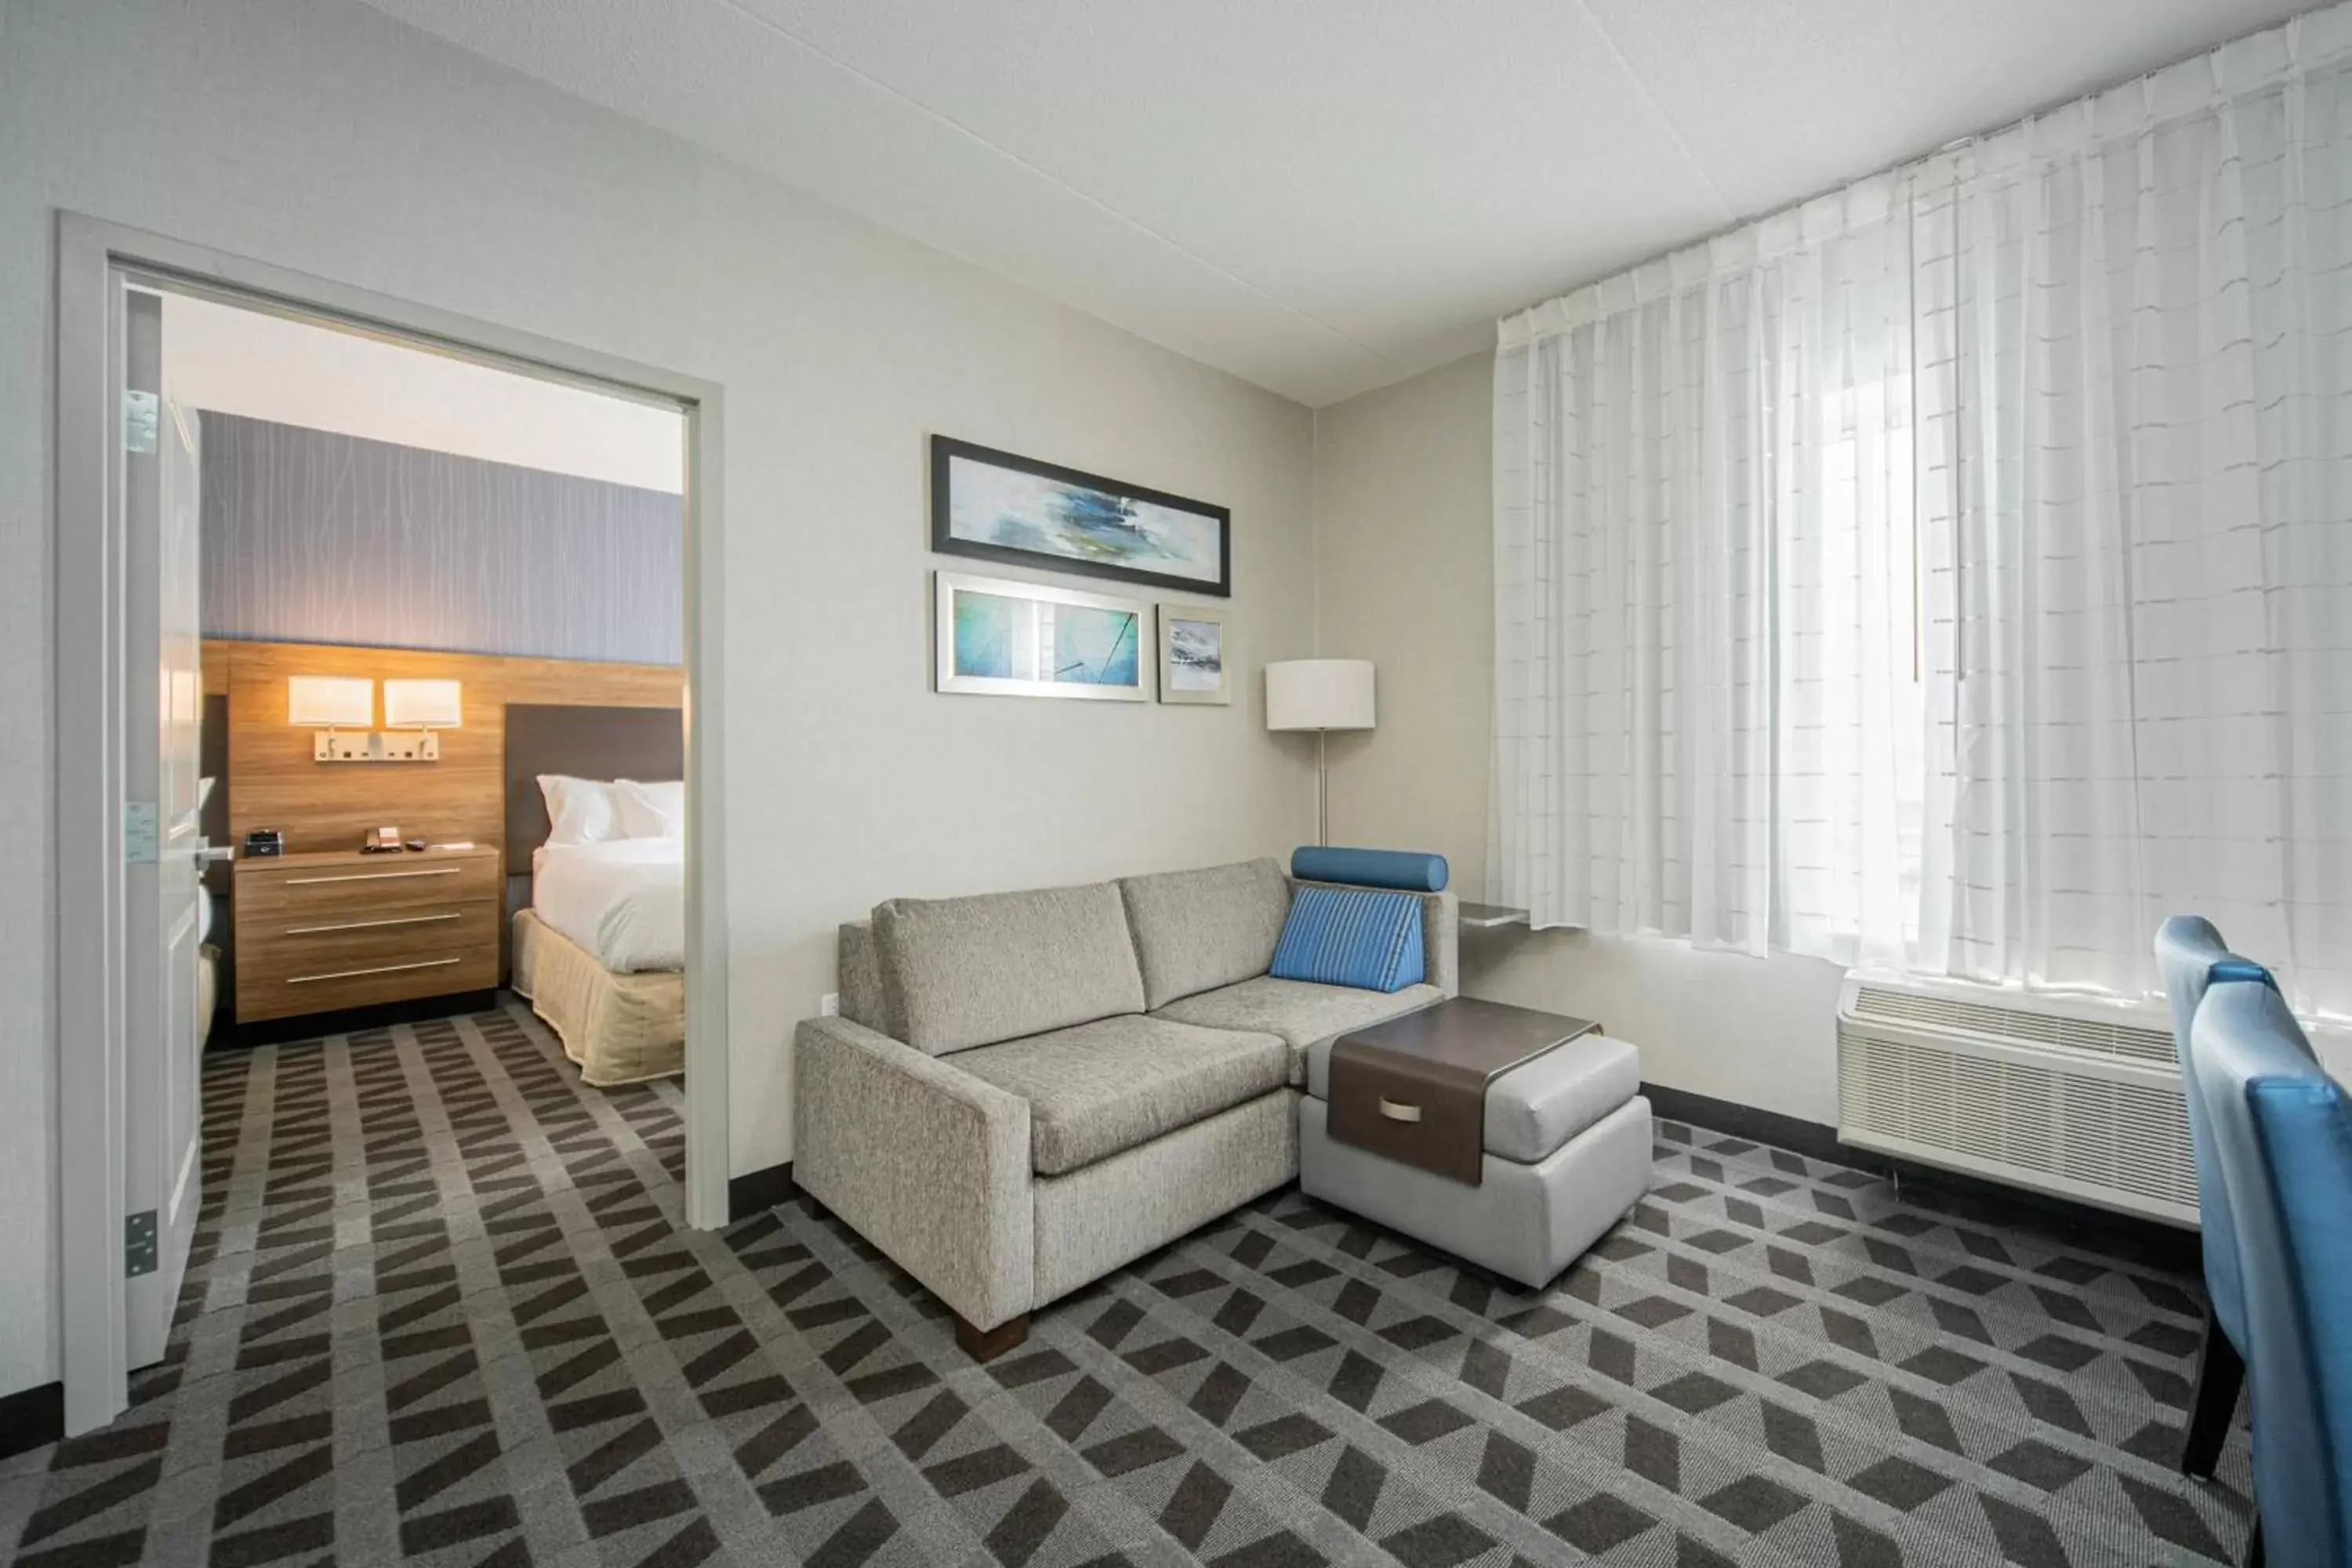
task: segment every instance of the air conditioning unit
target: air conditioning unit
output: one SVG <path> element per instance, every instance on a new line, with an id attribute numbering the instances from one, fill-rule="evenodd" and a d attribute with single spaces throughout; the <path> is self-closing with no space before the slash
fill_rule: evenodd
<path id="1" fill-rule="evenodd" d="M 2198 1217 L 2196 1173 L 2168 1014 L 2160 1004 L 2145 1006 L 1997 994 L 1974 987 L 1851 977 L 1843 987 L 1838 1016 L 1840 1137 L 1846 1143 L 2106 1208 L 2192 1227 Z"/>

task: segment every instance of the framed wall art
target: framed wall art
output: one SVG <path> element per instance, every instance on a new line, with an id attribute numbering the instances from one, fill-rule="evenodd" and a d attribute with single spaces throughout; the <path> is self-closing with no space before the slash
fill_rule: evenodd
<path id="1" fill-rule="evenodd" d="M 1225 705 L 1231 702 L 1230 656 L 1227 647 L 1224 612 L 1193 605 L 1161 603 L 1158 609 L 1160 662 L 1160 697 L 1162 703 Z"/>
<path id="2" fill-rule="evenodd" d="M 934 574 L 936 689 L 942 693 L 1047 697 L 1141 701 L 1151 699 L 1152 661 L 1147 650 L 1152 625 L 1151 606 L 1144 602 L 1026 582 L 973 576 L 942 571 Z"/>
<path id="3" fill-rule="evenodd" d="M 1231 595 L 1230 512 L 1225 508 L 935 435 L 931 438 L 931 547 L 935 552 L 1223 596 Z"/>

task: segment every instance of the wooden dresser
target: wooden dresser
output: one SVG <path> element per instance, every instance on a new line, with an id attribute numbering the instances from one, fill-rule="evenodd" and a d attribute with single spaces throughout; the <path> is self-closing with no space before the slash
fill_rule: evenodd
<path id="1" fill-rule="evenodd" d="M 240 859 L 234 863 L 236 1016 L 242 1023 L 486 990 L 499 984 L 502 900 L 498 848 L 485 847 L 376 855 L 338 851 Z"/>

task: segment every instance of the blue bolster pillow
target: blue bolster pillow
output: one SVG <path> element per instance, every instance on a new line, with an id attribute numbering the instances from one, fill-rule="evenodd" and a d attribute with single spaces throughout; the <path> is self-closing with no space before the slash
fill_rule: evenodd
<path id="1" fill-rule="evenodd" d="M 1439 892 L 1448 885 L 1448 863 L 1443 856 L 1425 853 L 1333 847 L 1302 847 L 1294 851 L 1290 874 L 1299 880 L 1332 882 L 1400 889 L 1415 892 Z"/>

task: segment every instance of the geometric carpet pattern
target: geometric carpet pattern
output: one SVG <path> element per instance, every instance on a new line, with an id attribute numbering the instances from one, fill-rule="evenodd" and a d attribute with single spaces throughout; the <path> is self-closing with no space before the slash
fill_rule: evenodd
<path id="1" fill-rule="evenodd" d="M 300 1564 L 1536 1564 L 2108 1565 L 2233 1562 L 2245 1547 L 2248 1476 L 2242 1428 L 2210 1484 L 2173 1473 L 2202 1308 L 2193 1282 L 2162 1263 L 1860 1171 L 1660 1121 L 1654 1189 L 1626 1221 L 1545 1293 L 1508 1288 L 1286 1189 L 1036 1315 L 1028 1343 L 982 1368 L 959 1353 L 939 1305 L 844 1226 L 803 1199 L 712 1235 L 681 1228 L 682 1100 L 674 1084 L 589 1089 L 539 1022 L 511 1004 L 492 1012 L 206 1058 L 203 1214 L 167 1360 L 134 1376 L 133 1407 L 110 1427 L 0 1467 L 0 1556 L 39 1568 Z"/>

